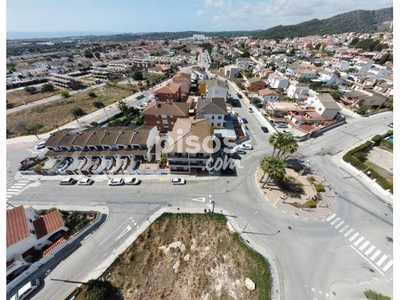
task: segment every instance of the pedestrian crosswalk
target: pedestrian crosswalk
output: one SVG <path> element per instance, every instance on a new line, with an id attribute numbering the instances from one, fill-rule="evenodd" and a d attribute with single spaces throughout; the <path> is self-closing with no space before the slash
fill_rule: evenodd
<path id="1" fill-rule="evenodd" d="M 393 261 L 390 256 L 384 253 L 379 249 L 377 249 L 375 245 L 371 245 L 370 241 L 369 241 L 363 236 L 343 220 L 335 214 L 333 214 L 324 220 L 329 222 L 331 226 L 335 228 L 341 234 L 353 245 L 350 246 L 354 249 L 379 271 L 382 275 L 391 269 L 393 265 Z"/>
<path id="2" fill-rule="evenodd" d="M 25 188 L 28 183 L 29 185 L 29 181 L 24 180 L 20 180 L 12 185 L 11 187 L 6 190 L 6 198 L 7 200 L 14 196 L 15 195 L 19 194 L 23 188 Z"/>

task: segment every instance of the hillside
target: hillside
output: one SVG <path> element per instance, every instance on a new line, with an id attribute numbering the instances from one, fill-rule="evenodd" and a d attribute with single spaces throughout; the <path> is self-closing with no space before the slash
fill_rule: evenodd
<path id="1" fill-rule="evenodd" d="M 336 34 L 348 32 L 373 32 L 381 28 L 381 27 L 384 22 L 393 20 L 393 7 L 383 9 L 370 11 L 366 10 L 357 10 L 342 14 L 337 15 L 330 18 L 321 20 L 315 19 L 294 25 L 284 26 L 281 25 L 253 34 L 254 39 L 255 38 L 280 39 L 288 37 L 289 38 L 312 35 Z"/>

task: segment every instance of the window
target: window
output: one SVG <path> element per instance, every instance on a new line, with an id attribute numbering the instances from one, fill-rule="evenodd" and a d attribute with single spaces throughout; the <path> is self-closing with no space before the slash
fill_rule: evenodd
<path id="1" fill-rule="evenodd" d="M 218 119 L 222 119 L 222 116 L 218 116 Z"/>

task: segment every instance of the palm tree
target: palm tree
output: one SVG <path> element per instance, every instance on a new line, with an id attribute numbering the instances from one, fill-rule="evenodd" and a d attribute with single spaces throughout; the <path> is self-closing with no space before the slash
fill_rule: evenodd
<path id="1" fill-rule="evenodd" d="M 119 110 L 123 113 L 126 118 L 128 118 L 129 112 L 129 108 L 125 101 L 124 100 L 120 100 L 117 102 L 117 106 Z"/>
<path id="2" fill-rule="evenodd" d="M 285 157 L 284 159 L 285 161 L 288 156 L 289 155 L 285 156 L 285 154 L 289 153 L 292 154 L 297 151 L 298 147 L 298 143 L 296 139 L 292 136 L 287 134 L 283 134 L 285 135 L 282 141 L 282 143 L 278 149 L 279 149 L 277 156 L 281 157 Z"/>
<path id="3" fill-rule="evenodd" d="M 273 147 L 273 154 L 271 155 L 274 155 L 276 150 L 281 148 L 284 142 L 284 141 L 286 134 L 285 134 L 281 132 L 277 132 L 270 135 L 269 140 L 270 143 Z"/>
<path id="4" fill-rule="evenodd" d="M 263 185 L 264 188 L 267 183 L 268 185 L 271 180 L 281 179 L 285 177 L 287 164 L 284 162 L 282 158 L 275 156 L 266 156 L 261 160 L 260 165 L 261 169 L 263 170 L 264 174 L 268 174 L 268 176 Z"/>

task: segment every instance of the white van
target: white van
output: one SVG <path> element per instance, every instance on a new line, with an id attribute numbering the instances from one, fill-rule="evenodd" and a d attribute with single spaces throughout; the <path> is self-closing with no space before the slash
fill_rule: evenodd
<path id="1" fill-rule="evenodd" d="M 20 289 L 19 288 L 18 292 L 10 299 L 21 300 L 27 299 L 30 294 L 39 287 L 40 283 L 40 279 L 37 278 L 29 282 Z"/>
<path id="2" fill-rule="evenodd" d="M 63 179 L 58 183 L 61 185 L 72 185 L 76 182 L 75 181 L 72 177 L 68 177 Z"/>

